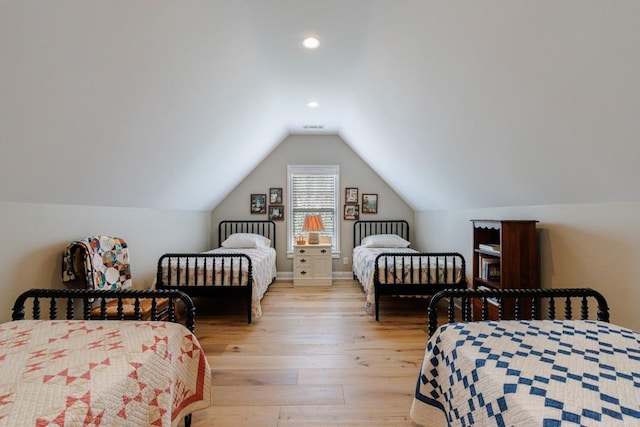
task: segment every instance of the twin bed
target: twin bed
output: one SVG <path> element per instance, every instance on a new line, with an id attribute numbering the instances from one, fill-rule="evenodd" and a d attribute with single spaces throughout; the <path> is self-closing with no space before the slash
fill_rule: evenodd
<path id="1" fill-rule="evenodd" d="M 439 291 L 450 288 L 466 288 L 466 264 L 463 255 L 453 252 L 420 252 L 409 247 L 409 223 L 404 220 L 383 220 L 381 221 L 355 221 L 353 231 L 353 276 L 360 282 L 366 295 L 365 311 L 379 320 L 379 309 L 380 297 L 384 295 L 422 297 L 433 295 Z"/>
<path id="2" fill-rule="evenodd" d="M 274 221 L 252 220 L 242 221 L 226 220 L 220 222 L 218 228 L 218 248 L 202 253 L 168 253 L 161 256 L 157 265 L 156 288 L 180 290 L 192 297 L 239 296 L 245 298 L 247 305 L 247 315 L 248 323 L 262 315 L 260 301 L 276 276 L 276 233 Z"/>
<path id="3" fill-rule="evenodd" d="M 211 402 L 211 371 L 203 351 L 194 333 L 194 306 L 188 295 L 175 291 L 99 291 L 83 289 L 33 289 L 19 296 L 14 305 L 12 321 L 0 325 L 0 424 L 15 426 L 61 425 L 178 426 L 184 418 L 186 427 L 190 425 L 192 412 L 209 406 Z M 119 312 L 114 316 L 105 309 L 107 299 L 115 302 Z M 150 300 L 150 320 L 143 320 L 143 307 Z M 130 321 L 125 319 L 123 306 L 131 303 Z"/>
<path id="4" fill-rule="evenodd" d="M 424 426 L 467 426 L 478 425 L 557 426 L 564 425 L 597 426 L 621 426 L 640 425 L 640 333 L 609 323 L 608 306 L 603 296 L 590 289 L 537 289 L 477 290 L 444 290 L 434 296 L 429 305 L 429 339 L 418 378 L 410 414 L 413 421 Z M 516 305 L 528 305 L 533 319 L 471 321 L 473 307 L 485 306 L 489 297 L 502 306 L 507 299 L 515 300 Z M 439 305 L 447 311 L 447 323 L 437 328 Z M 564 303 L 564 310 L 558 310 L 562 319 L 556 318 L 556 306 Z M 590 313 L 589 306 L 597 308 L 596 320 Z M 576 307 L 572 307 L 571 300 L 577 298 Z"/>

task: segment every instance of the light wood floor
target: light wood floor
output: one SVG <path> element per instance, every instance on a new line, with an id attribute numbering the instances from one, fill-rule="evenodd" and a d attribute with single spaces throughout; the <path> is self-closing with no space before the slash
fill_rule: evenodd
<path id="1" fill-rule="evenodd" d="M 246 309 L 240 301 L 230 300 L 214 305 L 207 301 L 196 299 L 197 312 L 196 333 L 212 367 L 212 407 L 193 413 L 192 426 L 261 426 L 415 426 L 408 416 L 427 339 L 426 324 L 426 299 L 387 298 L 381 302 L 380 323 L 364 312 L 365 297 L 358 282 L 350 280 L 334 280 L 332 287 L 293 287 L 293 283 L 279 281 L 272 284 L 262 301 L 263 316 L 250 325 L 246 323 Z"/>

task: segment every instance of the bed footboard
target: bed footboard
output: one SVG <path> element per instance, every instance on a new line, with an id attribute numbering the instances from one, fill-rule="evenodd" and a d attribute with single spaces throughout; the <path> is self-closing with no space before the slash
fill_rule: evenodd
<path id="1" fill-rule="evenodd" d="M 593 289 L 585 288 L 539 289 L 515 289 L 480 290 L 476 289 L 449 289 L 439 292 L 432 297 L 428 307 L 429 331 L 430 337 L 436 331 L 438 324 L 438 307 L 441 301 L 446 300 L 447 319 L 448 323 L 459 321 L 471 321 L 475 318 L 482 320 L 488 320 L 488 304 L 498 304 L 499 319 L 501 321 L 504 311 L 505 300 L 511 300 L 514 304 L 514 320 L 528 320 L 522 318 L 524 304 L 530 304 L 531 314 L 530 319 L 541 319 L 556 320 L 556 299 L 561 300 L 559 304 L 563 304 L 564 319 L 572 319 L 573 315 L 572 299 L 578 299 L 580 310 L 580 319 L 585 320 L 589 319 L 589 300 L 596 303 L 597 309 L 596 314 L 599 321 L 609 322 L 609 310 L 606 298 Z M 473 306 L 480 307 L 480 313 L 473 313 Z M 542 312 L 543 303 L 546 303 L 546 313 Z M 473 304 L 474 300 L 479 304 Z"/>
<path id="2" fill-rule="evenodd" d="M 12 320 L 23 320 L 27 317 L 25 307 L 29 300 L 32 306 L 31 318 L 37 320 L 43 318 L 54 320 L 59 318 L 68 320 L 79 318 L 86 320 L 126 320 L 130 319 L 143 320 L 143 304 L 150 301 L 149 320 L 167 320 L 172 322 L 183 323 L 193 333 L 195 325 L 195 308 L 190 297 L 182 292 L 174 290 L 100 290 L 78 289 L 32 289 L 19 295 L 14 304 L 12 316 Z M 107 312 L 107 305 L 115 301 L 116 311 L 115 315 Z M 42 305 L 48 303 L 48 315 L 42 315 Z M 81 314 L 76 317 L 75 308 L 79 302 L 81 309 Z M 178 300 L 184 306 L 182 310 L 178 309 L 177 304 Z M 58 308 L 59 303 L 64 312 L 60 314 Z"/>
<path id="3" fill-rule="evenodd" d="M 431 252 L 425 253 L 389 252 L 380 254 L 375 258 L 374 273 L 375 301 L 375 312 L 376 320 L 379 320 L 379 300 L 381 295 L 433 295 L 442 290 L 450 288 L 466 288 L 466 261 L 460 253 L 454 252 Z"/>
<path id="4" fill-rule="evenodd" d="M 253 268 L 251 259 L 247 254 L 231 253 L 169 253 L 161 256 L 158 261 L 157 268 L 156 285 L 157 289 L 174 289 L 182 291 L 192 297 L 211 297 L 217 295 L 240 296 L 246 300 L 248 317 L 248 323 L 251 323 L 251 308 L 253 292 Z"/>

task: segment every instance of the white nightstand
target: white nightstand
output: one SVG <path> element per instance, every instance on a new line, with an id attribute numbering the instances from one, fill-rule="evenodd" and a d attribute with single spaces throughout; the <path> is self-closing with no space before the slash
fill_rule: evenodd
<path id="1" fill-rule="evenodd" d="M 321 243 L 319 244 L 306 244 L 302 245 L 294 244 L 294 286 L 332 286 L 332 256 L 330 243 Z"/>

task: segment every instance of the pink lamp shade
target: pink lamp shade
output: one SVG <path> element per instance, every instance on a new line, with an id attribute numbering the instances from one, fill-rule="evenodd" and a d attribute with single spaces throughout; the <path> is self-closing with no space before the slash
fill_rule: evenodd
<path id="1" fill-rule="evenodd" d="M 309 236 L 308 240 L 309 244 L 319 244 L 319 232 L 324 230 L 323 222 L 320 215 L 307 215 L 303 224 L 302 231 L 309 231 Z"/>

